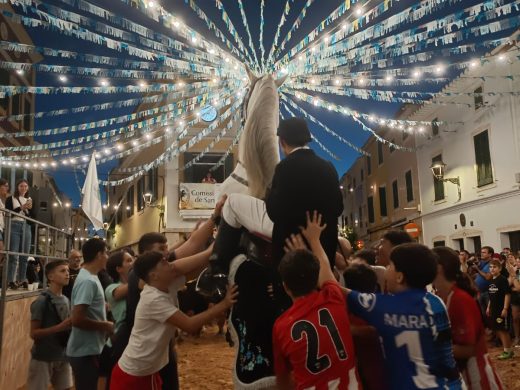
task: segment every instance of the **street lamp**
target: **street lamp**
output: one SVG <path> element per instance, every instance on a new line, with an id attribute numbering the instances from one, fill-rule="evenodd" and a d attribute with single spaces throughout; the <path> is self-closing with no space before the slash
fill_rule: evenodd
<path id="1" fill-rule="evenodd" d="M 438 180 L 444 182 L 449 182 L 457 185 L 458 195 L 458 201 L 462 200 L 461 199 L 461 194 L 460 177 L 452 178 L 444 178 L 445 170 L 445 169 L 447 165 L 441 160 L 433 162 L 430 168 L 434 177 Z"/>
<path id="2" fill-rule="evenodd" d="M 163 214 L 165 209 L 163 205 L 152 204 L 153 198 L 153 194 L 150 192 L 149 192 L 142 194 L 145 207 L 153 207 L 158 208 Z"/>

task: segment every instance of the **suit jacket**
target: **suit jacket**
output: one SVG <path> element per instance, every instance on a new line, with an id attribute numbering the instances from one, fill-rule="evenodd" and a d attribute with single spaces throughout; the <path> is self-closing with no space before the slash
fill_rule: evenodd
<path id="1" fill-rule="evenodd" d="M 316 210 L 323 215 L 322 221 L 328 225 L 321 235 L 320 240 L 332 266 L 334 262 L 338 235 L 337 220 L 343 209 L 343 205 L 337 172 L 331 163 L 319 157 L 310 149 L 298 149 L 290 154 L 276 166 L 271 188 L 267 195 L 266 204 L 267 213 L 274 223 L 272 239 L 273 245 L 273 257 L 276 262 L 280 261 L 284 253 L 283 249 L 285 241 L 291 234 L 300 232 L 299 226 L 306 226 L 306 212 Z"/>

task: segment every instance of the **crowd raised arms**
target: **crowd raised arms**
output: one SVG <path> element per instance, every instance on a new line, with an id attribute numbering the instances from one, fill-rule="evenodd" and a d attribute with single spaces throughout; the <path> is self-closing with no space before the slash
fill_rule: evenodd
<path id="1" fill-rule="evenodd" d="M 137 258 L 129 247 L 109 253 L 104 240 L 89 239 L 79 251 L 71 251 L 69 261 L 50 262 L 45 269 L 49 286 L 31 306 L 31 336 L 34 341 L 28 379 L 29 389 L 46 389 L 50 383 L 56 388 L 97 389 L 98 378 L 105 377 L 105 389 L 179 389 L 174 341 L 178 330 L 197 334 L 205 323 L 229 313 L 229 327 L 235 327 L 236 314 L 247 316 L 245 309 L 253 310 L 255 325 L 262 322 L 261 335 L 251 323 L 243 322 L 237 352 L 235 385 L 241 389 L 243 381 L 284 389 L 503 389 L 487 351 L 486 334 L 494 333 L 505 349 L 498 359 L 511 359 L 520 334 L 520 260 L 510 253 L 496 256 L 492 247 L 483 247 L 478 262 L 468 253 L 444 247 L 429 248 L 416 242 L 405 231 L 387 231 L 375 247 L 352 253 L 350 243 L 338 239 L 336 220 L 341 211 L 338 178 L 333 167 L 309 150 L 310 133 L 302 120 L 281 121 L 278 134 L 285 159 L 276 167 L 272 183 L 264 201 L 245 194 L 230 194 L 221 198 L 211 218 L 197 226 L 185 243 L 170 245 L 164 235 L 152 231 L 139 238 Z M 242 337 L 252 337 L 258 348 L 251 352 Z M 219 224 L 215 242 L 211 242 L 213 230 Z M 185 282 L 198 274 L 197 283 Z M 242 280 L 248 269 L 257 270 Z M 247 366 L 240 364 L 252 354 Z M 515 341 L 509 336 L 513 324 Z"/>

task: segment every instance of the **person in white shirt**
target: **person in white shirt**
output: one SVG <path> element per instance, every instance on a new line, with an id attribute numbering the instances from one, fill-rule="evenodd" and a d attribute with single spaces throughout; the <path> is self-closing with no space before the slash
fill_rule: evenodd
<path id="1" fill-rule="evenodd" d="M 178 283 L 184 270 L 192 267 L 189 259 L 179 259 L 170 264 L 162 252 L 146 252 L 138 257 L 134 264 L 134 273 L 146 283 L 142 291 L 135 315 L 135 320 L 129 342 L 117 364 L 112 371 L 110 386 L 110 390 L 153 390 L 160 389 L 162 382 L 159 372 L 168 362 L 168 348 L 177 328 L 190 333 L 195 333 L 207 322 L 228 310 L 236 301 L 238 293 L 236 286 L 229 288 L 224 300 L 206 311 L 191 317 L 186 315 L 177 308 L 175 299 L 178 289 L 182 287 L 183 283 Z"/>

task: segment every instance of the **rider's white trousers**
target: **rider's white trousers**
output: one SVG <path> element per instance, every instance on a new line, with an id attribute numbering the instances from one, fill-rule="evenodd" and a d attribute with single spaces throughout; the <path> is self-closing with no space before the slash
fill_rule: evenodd
<path id="1" fill-rule="evenodd" d="M 233 194 L 229 194 L 223 208 L 222 215 L 226 222 L 231 226 L 237 228 L 243 227 L 251 232 L 260 234 L 270 239 L 272 237 L 273 223 L 267 214 L 266 209 L 265 202 L 261 200 L 248 195 L 235 193 Z"/>

